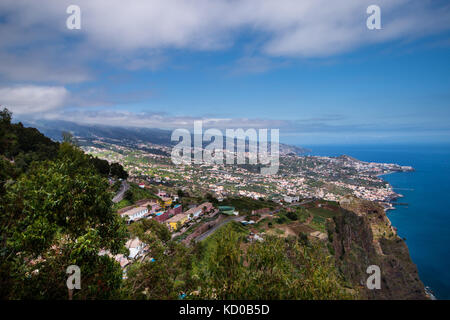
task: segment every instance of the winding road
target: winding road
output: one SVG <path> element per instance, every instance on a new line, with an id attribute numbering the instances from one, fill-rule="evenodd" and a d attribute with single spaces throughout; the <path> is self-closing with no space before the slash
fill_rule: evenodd
<path id="1" fill-rule="evenodd" d="M 121 184 L 121 186 L 119 190 L 112 200 L 115 204 L 116 203 L 120 202 L 123 198 L 125 193 L 129 188 L 130 187 L 126 180 L 123 180 Z"/>
<path id="2" fill-rule="evenodd" d="M 232 221 L 234 221 L 239 222 L 244 220 L 246 218 L 243 216 L 237 216 L 235 217 L 231 217 L 224 220 L 207 231 L 196 238 L 195 241 L 201 241 L 205 239 L 212 234 L 218 229 L 228 223 Z"/>

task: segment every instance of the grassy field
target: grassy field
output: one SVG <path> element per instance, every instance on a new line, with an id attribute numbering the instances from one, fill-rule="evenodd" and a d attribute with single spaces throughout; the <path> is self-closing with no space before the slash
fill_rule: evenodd
<path id="1" fill-rule="evenodd" d="M 216 232 L 201 242 L 205 245 L 206 248 L 213 248 L 216 244 L 218 238 L 222 237 L 223 234 L 227 232 L 233 231 L 237 233 L 241 236 L 246 236 L 249 232 L 248 228 L 237 222 L 233 221 L 219 228 Z"/>
<path id="2" fill-rule="evenodd" d="M 322 203 L 323 207 L 310 207 L 305 211 L 313 217 L 313 218 L 309 225 L 314 229 L 318 231 L 325 232 L 327 219 L 333 218 L 333 217 L 341 215 L 342 213 L 338 205 L 334 203 L 329 202 Z"/>
<path id="3" fill-rule="evenodd" d="M 119 202 L 115 204 L 114 205 L 114 209 L 119 210 L 125 207 L 130 206 L 133 204 L 133 203 L 128 200 L 124 199 Z"/>
<path id="4" fill-rule="evenodd" d="M 325 208 L 311 208 L 307 210 L 312 214 L 312 215 L 327 218 L 331 218 L 340 214 L 340 212 L 333 211 Z"/>
<path id="5" fill-rule="evenodd" d="M 310 226 L 314 229 L 318 231 L 325 232 L 326 217 L 325 219 L 324 217 L 317 215 L 315 215 L 309 225 Z"/>

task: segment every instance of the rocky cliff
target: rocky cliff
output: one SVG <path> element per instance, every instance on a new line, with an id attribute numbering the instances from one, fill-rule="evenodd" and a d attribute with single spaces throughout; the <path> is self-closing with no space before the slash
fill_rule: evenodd
<path id="1" fill-rule="evenodd" d="M 397 234 L 386 215 L 382 206 L 372 202 L 351 198 L 341 202 L 342 214 L 333 218 L 329 223 L 328 228 L 329 237 L 335 253 L 336 264 L 350 287 L 357 289 L 362 299 L 428 299 L 423 284 L 419 278 L 416 265 L 411 260 L 408 249 L 405 243 Z M 366 273 L 367 267 L 371 265 L 376 265 L 380 267 L 381 273 L 381 289 L 369 290 L 366 285 L 366 280 L 371 275 Z"/>

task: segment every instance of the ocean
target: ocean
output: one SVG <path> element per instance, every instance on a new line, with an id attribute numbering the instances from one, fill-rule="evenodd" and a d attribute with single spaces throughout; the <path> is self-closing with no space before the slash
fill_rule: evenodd
<path id="1" fill-rule="evenodd" d="M 405 196 L 396 200 L 403 205 L 395 205 L 396 209 L 387 212 L 389 218 L 394 226 L 397 227 L 399 236 L 405 238 L 413 261 L 417 265 L 420 277 L 425 286 L 429 286 L 437 299 L 450 299 L 450 145 L 434 145 L 428 146 L 420 145 L 368 145 L 362 146 L 358 145 L 302 146 L 311 150 L 311 155 L 334 156 L 345 154 L 364 161 L 395 163 L 402 165 L 410 165 L 415 168 L 415 172 L 389 174 L 382 177 L 391 184 L 396 192 Z"/>

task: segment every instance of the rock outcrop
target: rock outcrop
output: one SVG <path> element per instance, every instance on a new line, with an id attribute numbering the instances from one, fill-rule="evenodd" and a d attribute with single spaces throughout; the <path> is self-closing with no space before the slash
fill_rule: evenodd
<path id="1" fill-rule="evenodd" d="M 343 210 L 341 215 L 335 217 L 329 222 L 328 229 L 329 237 L 335 253 L 336 264 L 350 288 L 358 289 L 361 299 L 427 299 L 424 286 L 419 278 L 417 268 L 410 258 L 409 251 L 405 243 L 397 234 L 386 215 L 383 207 L 373 202 L 356 199 L 348 199 L 340 204 Z M 381 289 L 368 289 L 366 285 L 367 278 L 371 275 L 365 272 L 370 265 L 379 266 L 381 271 Z"/>

